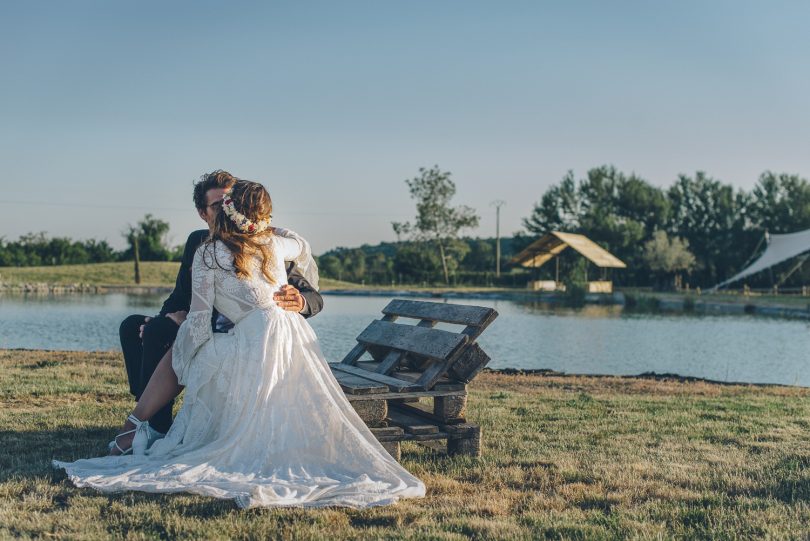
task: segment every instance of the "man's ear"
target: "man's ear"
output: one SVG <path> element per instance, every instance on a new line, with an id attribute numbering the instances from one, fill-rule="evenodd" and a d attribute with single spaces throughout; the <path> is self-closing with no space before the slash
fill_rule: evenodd
<path id="1" fill-rule="evenodd" d="M 204 211 L 198 208 L 197 209 L 198 215 L 199 215 L 201 219 L 207 223 L 207 219 L 206 215 Z"/>

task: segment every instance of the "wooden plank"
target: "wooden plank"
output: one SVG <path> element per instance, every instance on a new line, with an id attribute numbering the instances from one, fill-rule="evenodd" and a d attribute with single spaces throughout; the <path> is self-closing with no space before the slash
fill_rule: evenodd
<path id="1" fill-rule="evenodd" d="M 391 411 L 397 411 L 423 418 L 427 421 L 439 424 L 445 424 L 452 425 L 466 422 L 465 418 L 461 417 L 446 419 L 434 414 L 434 412 L 426 405 L 418 403 L 390 403 L 388 414 L 390 416 Z"/>
<path id="2" fill-rule="evenodd" d="M 376 372 L 382 374 L 390 374 L 393 370 L 397 368 L 400 363 L 404 358 L 406 354 L 405 352 L 398 350 L 391 350 L 377 367 Z"/>
<path id="3" fill-rule="evenodd" d="M 380 361 L 376 361 L 372 360 L 370 361 L 360 361 L 354 366 L 367 370 L 371 372 L 376 372 L 376 371 L 380 364 Z"/>
<path id="4" fill-rule="evenodd" d="M 366 345 L 359 343 L 354 346 L 354 347 L 344 358 L 341 362 L 342 364 L 351 365 L 356 364 L 358 360 L 362 357 L 366 350 Z"/>
<path id="5" fill-rule="evenodd" d="M 388 386 L 362 377 L 350 374 L 333 369 L 333 374 L 337 380 L 344 392 L 348 394 L 376 394 L 385 393 L 389 390 Z"/>
<path id="6" fill-rule="evenodd" d="M 471 326 L 466 327 L 462 332 L 464 334 L 468 336 L 470 342 L 474 341 L 499 315 L 497 311 L 493 310 L 490 315 L 479 325 Z"/>
<path id="7" fill-rule="evenodd" d="M 445 420 L 463 418 L 466 412 L 467 398 L 466 396 L 457 397 L 453 396 L 443 396 L 433 398 L 433 415 Z"/>
<path id="8" fill-rule="evenodd" d="M 385 357 L 392 349 L 387 347 L 373 346 L 368 346 L 366 349 L 372 358 L 376 362 L 381 362 Z M 359 367 L 362 363 L 369 361 L 360 361 L 354 364 Z"/>
<path id="9" fill-rule="evenodd" d="M 462 390 L 466 389 L 466 385 L 461 382 L 451 380 L 443 376 L 436 383 L 432 388 L 434 390 L 445 390 L 449 391 L 454 390 Z M 395 375 L 398 378 L 407 381 L 417 382 L 422 375 L 422 372 L 412 371 L 397 371 Z"/>
<path id="10" fill-rule="evenodd" d="M 423 390 L 419 385 L 389 376 L 372 372 L 353 366 L 340 363 L 329 363 L 333 371 L 340 371 L 387 385 L 390 390 L 397 392 Z"/>
<path id="11" fill-rule="evenodd" d="M 474 423 L 461 423 L 463 424 L 449 425 L 440 425 L 440 428 L 447 433 L 450 438 L 464 438 L 473 436 L 480 433 L 480 426 Z"/>
<path id="12" fill-rule="evenodd" d="M 478 447 L 480 448 L 480 426 L 468 423 L 464 425 L 457 425 L 463 427 L 460 431 L 450 432 L 441 430 L 432 433 L 416 434 L 404 431 L 400 427 L 378 428 L 372 428 L 371 431 L 380 442 L 403 441 L 413 441 L 417 442 L 430 441 L 447 440 L 448 445 L 450 441 L 456 442 L 457 446 L 466 439 L 472 439 L 477 440 Z M 394 428 L 402 432 L 396 433 L 379 433 L 377 431 L 388 430 Z"/>
<path id="13" fill-rule="evenodd" d="M 379 427 L 386 426 L 385 422 L 388 412 L 388 402 L 383 399 L 378 400 L 356 401 L 350 403 L 364 423 L 369 426 Z"/>
<path id="14" fill-rule="evenodd" d="M 412 441 L 419 442 L 424 441 L 447 440 L 449 435 L 445 432 L 440 432 L 424 434 L 412 434 L 406 432 L 398 436 L 381 436 L 377 438 L 381 443 L 395 441 Z"/>
<path id="15" fill-rule="evenodd" d="M 469 383 L 491 359 L 480 347 L 476 342 L 465 349 L 461 356 L 453 363 L 448 372 L 448 377 L 465 383 Z"/>
<path id="16" fill-rule="evenodd" d="M 386 346 L 419 355 L 439 361 L 451 358 L 467 343 L 468 337 L 462 334 L 453 333 L 441 330 L 402 325 L 394 323 L 375 320 L 358 336 L 357 340 L 365 345 L 371 345 Z"/>
<path id="17" fill-rule="evenodd" d="M 492 313 L 498 314 L 494 309 L 474 306 L 400 299 L 394 299 L 381 311 L 385 314 L 416 319 L 425 319 L 469 326 L 481 326 L 492 319 Z"/>
<path id="18" fill-rule="evenodd" d="M 427 398 L 441 396 L 462 396 L 466 395 L 466 391 L 452 391 L 432 390 L 430 391 L 396 392 L 390 392 L 382 394 L 369 394 L 365 395 L 355 394 L 346 396 L 349 401 L 372 400 L 386 399 L 387 400 L 407 398 Z"/>
<path id="19" fill-rule="evenodd" d="M 393 436 L 400 435 L 404 434 L 404 430 L 400 427 L 396 426 L 391 427 L 370 428 L 371 432 L 377 437 L 384 436 Z"/>
<path id="20" fill-rule="evenodd" d="M 426 441 L 448 439 L 448 434 L 440 431 L 435 433 L 418 434 L 406 433 L 404 436 L 402 441 L 413 441 L 417 442 Z"/>
<path id="21" fill-rule="evenodd" d="M 400 410 L 392 408 L 388 413 L 388 419 L 390 423 L 401 427 L 407 432 L 413 434 L 434 434 L 439 432 L 438 426 L 434 423 L 429 422 L 418 416 L 405 413 Z"/>
<path id="22" fill-rule="evenodd" d="M 442 452 L 446 452 L 447 446 L 446 442 L 442 442 L 438 440 L 428 440 L 424 441 L 419 441 L 418 444 L 434 451 Z"/>
<path id="23" fill-rule="evenodd" d="M 446 374 L 455 359 L 452 358 L 447 360 L 434 362 L 432 365 L 426 368 L 417 382 L 418 385 L 425 389 L 432 389 L 439 379 Z"/>

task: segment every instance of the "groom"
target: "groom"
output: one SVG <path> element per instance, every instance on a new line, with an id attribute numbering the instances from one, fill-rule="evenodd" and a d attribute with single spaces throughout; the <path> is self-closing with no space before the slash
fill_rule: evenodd
<path id="1" fill-rule="evenodd" d="M 195 231 L 188 236 L 174 290 L 166 300 L 157 316 L 130 315 L 121 323 L 119 332 L 131 394 L 138 400 L 161 359 L 171 348 L 177 334 L 179 326 L 185 319 L 191 303 L 191 267 L 196 250 L 208 237 L 221 206 L 223 194 L 230 189 L 238 179 L 225 171 L 217 170 L 202 177 L 194 186 L 194 202 L 199 215 L 208 225 L 208 229 Z M 287 263 L 288 284 L 284 285 L 274 296 L 276 303 L 286 310 L 298 312 L 305 317 L 315 316 L 323 307 L 323 298 L 303 277 L 292 263 Z M 172 401 L 150 419 L 150 427 L 164 434 L 172 424 Z M 214 311 L 212 321 L 213 332 L 226 332 L 232 325 L 225 317 Z"/>

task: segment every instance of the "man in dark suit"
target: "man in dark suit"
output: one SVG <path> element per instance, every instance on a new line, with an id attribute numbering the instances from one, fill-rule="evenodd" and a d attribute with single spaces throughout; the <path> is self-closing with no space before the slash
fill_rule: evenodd
<path id="1" fill-rule="evenodd" d="M 121 323 L 119 331 L 130 389 L 137 402 L 159 362 L 172 347 L 180 324 L 184 321 L 191 303 L 191 267 L 196 250 L 208 237 L 217 214 L 220 210 L 223 194 L 238 180 L 225 171 L 215 171 L 204 176 L 194 186 L 194 201 L 199 215 L 208 224 L 209 229 L 195 231 L 188 237 L 174 289 L 156 316 L 131 315 Z M 322 308 L 323 300 L 320 294 L 305 280 L 292 263 L 287 263 L 288 282 L 273 298 L 284 309 L 299 312 L 305 317 L 315 316 Z M 172 424 L 172 401 L 150 419 L 150 428 L 164 434 Z M 215 332 L 225 332 L 232 324 L 215 311 L 212 317 L 212 325 Z"/>

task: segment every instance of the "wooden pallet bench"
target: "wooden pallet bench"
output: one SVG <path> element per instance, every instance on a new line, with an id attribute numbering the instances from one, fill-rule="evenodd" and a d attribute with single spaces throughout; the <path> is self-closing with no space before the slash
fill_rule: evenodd
<path id="1" fill-rule="evenodd" d="M 478 425 L 467 421 L 465 417 L 467 394 L 466 386 L 491 359 L 476 343 L 476 339 L 497 316 L 497 312 L 490 308 L 442 303 L 394 299 L 382 310 L 383 318 L 372 322 L 357 338 L 357 344 L 340 363 L 330 363 L 330 367 L 352 405 L 386 449 L 396 458 L 400 458 L 401 441 L 414 441 L 434 449 L 446 451 L 449 455 L 462 454 L 480 456 L 481 433 Z M 454 330 L 435 329 L 438 324 Z"/>

